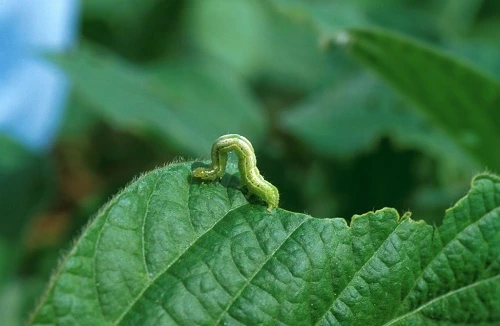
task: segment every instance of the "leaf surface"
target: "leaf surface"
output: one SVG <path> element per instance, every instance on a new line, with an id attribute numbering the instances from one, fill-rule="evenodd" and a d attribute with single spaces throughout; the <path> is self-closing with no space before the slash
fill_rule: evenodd
<path id="1" fill-rule="evenodd" d="M 500 169 L 500 151 L 496 150 L 499 146 L 500 132 L 500 114 L 498 110 L 500 103 L 500 83 L 471 66 L 462 62 L 449 55 L 406 37 L 396 35 L 385 31 L 373 29 L 348 29 L 339 39 L 341 44 L 347 48 L 349 53 L 372 69 L 399 91 L 409 97 L 424 112 L 443 128 L 465 149 L 476 159 L 492 169 Z"/>
<path id="2" fill-rule="evenodd" d="M 211 142 L 222 134 L 228 133 L 228 126 L 232 126 L 231 132 L 246 134 L 258 144 L 265 130 L 263 111 L 237 75 L 223 68 L 191 61 L 171 62 L 168 68 L 163 67 L 161 72 L 150 73 L 146 68 L 139 68 L 103 50 L 98 51 L 93 46 L 87 46 L 65 56 L 55 57 L 56 61 L 69 75 L 75 86 L 77 93 L 89 102 L 99 116 L 112 125 L 127 130 L 145 130 L 153 132 L 169 143 L 192 155 L 206 155 L 206 149 L 210 148 Z"/>
<path id="3" fill-rule="evenodd" d="M 290 110 L 284 111 L 280 120 L 282 127 L 289 133 L 294 135 L 307 145 L 315 152 L 321 155 L 332 155 L 340 157 L 352 156 L 368 150 L 372 147 L 383 137 L 388 137 L 399 145 L 411 148 L 418 148 L 431 155 L 448 161 L 459 162 L 461 166 L 474 166 L 471 159 L 447 134 L 412 111 L 404 100 L 379 82 L 368 75 L 362 74 L 341 81 L 319 92 Z"/>
<path id="4" fill-rule="evenodd" d="M 475 178 L 469 193 L 447 212 L 443 225 L 435 229 L 423 222 L 415 222 L 406 214 L 400 217 L 394 209 L 387 208 L 353 217 L 350 227 L 342 218 L 321 219 L 280 209 L 270 212 L 260 203 L 247 201 L 238 187 L 237 175 L 227 173 L 220 183 L 200 183 L 191 179 L 192 162 L 169 165 L 144 175 L 129 185 L 100 211 L 63 261 L 32 317 L 33 324 L 94 324 L 155 325 L 184 324 L 318 324 L 380 325 L 481 323 L 486 324 L 500 323 L 500 178 L 485 174 Z"/>
<path id="5" fill-rule="evenodd" d="M 338 46 L 346 49 L 349 54 L 374 71 L 398 91 L 409 98 L 423 112 L 448 133 L 452 138 L 458 144 L 474 158 L 485 166 L 496 171 L 500 170 L 500 151 L 496 150 L 500 145 L 500 111 L 496 108 L 500 107 L 500 82 L 471 64 L 461 61 L 452 54 L 446 53 L 404 35 L 400 35 L 381 29 L 371 27 L 361 19 L 349 19 L 347 24 L 333 14 L 341 11 L 338 4 L 322 1 L 312 3 L 292 0 L 274 0 L 273 2 L 289 16 L 296 16 L 314 26 L 321 38 L 332 41 Z M 451 20 L 461 17 L 460 21 L 470 21 L 480 6 L 480 1 L 466 1 L 459 3 L 444 3 L 440 19 Z M 392 17 L 404 17 L 404 21 L 410 21 L 407 11 L 402 15 L 395 12 L 392 5 L 389 12 Z M 335 10 L 321 10 L 327 8 Z"/>

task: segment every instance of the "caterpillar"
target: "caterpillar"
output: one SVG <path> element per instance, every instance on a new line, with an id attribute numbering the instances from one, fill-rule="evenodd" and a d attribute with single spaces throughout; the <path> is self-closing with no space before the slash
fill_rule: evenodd
<path id="1" fill-rule="evenodd" d="M 263 200 L 268 204 L 267 210 L 270 211 L 274 208 L 278 207 L 279 199 L 279 193 L 277 188 L 263 178 L 256 165 L 257 161 L 253 147 L 249 140 L 242 136 L 237 134 L 230 134 L 221 136 L 214 141 L 211 151 L 211 158 L 212 160 L 210 168 L 200 167 L 193 170 L 192 175 L 203 180 L 214 180 L 224 175 L 228 158 L 228 153 L 234 150 L 238 158 L 238 167 L 242 180 L 242 184 L 248 188 L 249 192 L 257 196 Z"/>

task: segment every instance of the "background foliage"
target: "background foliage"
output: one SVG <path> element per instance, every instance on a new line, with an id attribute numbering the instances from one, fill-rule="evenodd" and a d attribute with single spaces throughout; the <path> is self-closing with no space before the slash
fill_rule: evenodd
<path id="1" fill-rule="evenodd" d="M 79 45 L 68 54 L 49 57 L 66 71 L 74 87 L 54 151 L 46 155 L 33 154 L 6 137 L 0 138 L 0 204 L 2 208 L 0 236 L 0 316 L 11 326 L 27 318 L 62 250 L 103 203 L 138 174 L 178 158 L 207 157 L 213 140 L 224 133 L 240 133 L 251 140 L 257 152 L 260 171 L 281 190 L 281 208 L 322 217 L 346 217 L 387 206 L 395 208 L 401 213 L 411 209 L 414 218 L 440 225 L 443 211 L 467 191 L 471 177 L 484 169 L 500 173 L 500 83 L 500 8 L 495 0 L 441 1 L 351 1 L 342 5 L 329 1 L 273 0 L 204 1 L 146 0 L 121 1 L 83 0 Z"/>

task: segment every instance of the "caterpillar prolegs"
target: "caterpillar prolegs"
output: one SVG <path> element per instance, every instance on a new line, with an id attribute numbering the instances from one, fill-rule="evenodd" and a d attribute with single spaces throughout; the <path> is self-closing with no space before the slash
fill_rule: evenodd
<path id="1" fill-rule="evenodd" d="M 193 170 L 192 175 L 203 180 L 214 180 L 223 176 L 225 172 L 229 152 L 234 150 L 238 158 L 238 166 L 243 185 L 247 187 L 250 193 L 254 194 L 269 204 L 267 210 L 270 211 L 274 208 L 278 207 L 279 199 L 279 193 L 277 188 L 263 178 L 256 165 L 256 157 L 251 143 L 243 136 L 236 134 L 229 134 L 220 137 L 215 141 L 212 147 L 211 154 L 212 162 L 210 168 L 199 167 Z"/>

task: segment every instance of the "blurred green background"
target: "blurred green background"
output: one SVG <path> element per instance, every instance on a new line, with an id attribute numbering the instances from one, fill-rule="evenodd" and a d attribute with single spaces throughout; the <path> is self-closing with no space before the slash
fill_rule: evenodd
<path id="1" fill-rule="evenodd" d="M 351 216 L 387 206 L 396 208 L 401 213 L 411 210 L 414 219 L 423 219 L 432 224 L 440 224 L 445 210 L 467 192 L 472 175 L 485 170 L 500 172 L 493 155 L 499 152 L 500 138 L 490 137 L 490 142 L 471 151 L 467 143 L 475 140 L 481 128 L 467 130 L 464 143 L 451 130 L 457 129 L 430 114 L 429 95 L 477 93 L 484 88 L 472 77 L 464 83 L 443 80 L 432 94 L 406 92 L 370 63 L 342 44 L 343 31 L 352 28 L 383 29 L 398 34 L 400 40 L 415 40 L 442 52 L 445 57 L 486 78 L 492 93 L 498 99 L 500 71 L 500 5 L 494 0 L 403 1 L 387 0 L 378 1 L 206 0 L 84 0 L 78 45 L 70 53 L 49 58 L 65 70 L 74 85 L 56 145 L 48 155 L 33 155 L 14 142 L 3 139 L 0 161 L 0 197 L 2 207 L 0 247 L 0 324 L 16 324 L 26 318 L 56 265 L 63 249 L 67 248 L 92 216 L 111 196 L 140 174 L 174 160 L 208 158 L 212 142 L 222 134 L 238 133 L 247 137 L 256 148 L 259 170 L 282 192 L 280 207 L 322 218 Z M 415 61 L 418 68 L 408 66 L 405 61 L 413 58 L 410 52 L 389 44 L 380 48 L 397 54 L 390 64 L 405 77 L 402 81 L 433 79 L 437 69 L 431 60 Z M 478 111 L 458 112 L 453 101 L 435 100 L 439 107 L 454 115 L 458 121 L 494 121 L 492 135 L 500 134 L 499 103 L 487 108 L 468 105 Z M 444 66 L 442 75 L 446 76 L 455 66 Z"/>

